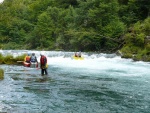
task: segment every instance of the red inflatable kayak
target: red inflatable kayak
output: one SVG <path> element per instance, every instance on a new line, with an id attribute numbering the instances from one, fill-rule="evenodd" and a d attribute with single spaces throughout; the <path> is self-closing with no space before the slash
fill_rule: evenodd
<path id="1" fill-rule="evenodd" d="M 37 62 L 33 63 L 28 63 L 24 61 L 23 64 L 25 67 L 38 68 L 38 63 Z"/>

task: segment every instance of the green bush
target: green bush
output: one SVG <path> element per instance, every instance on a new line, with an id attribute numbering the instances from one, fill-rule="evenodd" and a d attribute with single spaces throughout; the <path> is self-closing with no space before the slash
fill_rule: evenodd
<path id="1" fill-rule="evenodd" d="M 137 60 L 150 61 L 150 45 L 149 41 L 145 40 L 145 37 L 148 36 L 149 36 L 150 28 L 150 18 L 147 18 L 145 21 L 141 22 L 137 22 L 132 28 L 129 33 L 125 34 L 124 39 L 125 37 L 125 44 L 123 48 L 122 47 L 121 51 L 123 55 L 123 57 L 127 58 L 130 57 L 134 59 L 135 60 Z"/>
<path id="2" fill-rule="evenodd" d="M 20 49 L 24 49 L 24 46 L 17 44 L 19 43 L 12 42 L 10 42 L 6 44 L 3 44 L 3 49 L 8 50 Z"/>
<path id="3" fill-rule="evenodd" d="M 4 79 L 4 70 L 0 68 L 0 80 Z"/>
<path id="4" fill-rule="evenodd" d="M 14 57 L 13 56 L 9 54 L 10 55 L 5 56 L 5 57 L 1 55 L 0 58 L 2 58 L 2 62 L 1 60 L 2 63 L 0 64 L 9 64 L 7 65 L 14 64 L 18 64 L 17 60 L 18 61 L 24 61 L 24 57 L 27 55 L 24 54 L 20 56 Z"/>
<path id="5" fill-rule="evenodd" d="M 147 54 L 150 55 L 150 44 L 147 44 L 145 48 L 147 50 Z"/>
<path id="6" fill-rule="evenodd" d="M 0 64 L 3 64 L 3 57 L 1 53 L 0 54 Z"/>
<path id="7" fill-rule="evenodd" d="M 11 55 L 6 55 L 8 56 L 4 57 L 4 58 L 3 62 L 4 60 L 4 64 L 13 64 L 13 56 Z"/>
<path id="8" fill-rule="evenodd" d="M 140 33 L 136 35 L 136 40 L 135 38 L 136 43 L 134 43 L 136 46 L 141 47 L 143 48 L 144 46 L 144 38 L 146 37 L 144 33 Z"/>
<path id="9" fill-rule="evenodd" d="M 19 61 L 24 61 L 24 59 L 26 55 L 27 54 L 23 54 L 23 55 L 15 57 L 13 60 L 14 62 L 14 64 L 22 64 L 22 62 L 16 62 Z"/>

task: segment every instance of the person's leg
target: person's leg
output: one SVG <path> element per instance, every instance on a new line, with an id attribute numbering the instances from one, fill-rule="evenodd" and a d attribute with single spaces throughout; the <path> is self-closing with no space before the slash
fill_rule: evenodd
<path id="1" fill-rule="evenodd" d="M 33 67 L 33 65 L 31 61 L 30 66 L 32 69 Z"/>
<path id="2" fill-rule="evenodd" d="M 36 68 L 36 62 L 34 62 L 34 68 Z"/>
<path id="3" fill-rule="evenodd" d="M 44 69 L 41 69 L 41 74 L 43 77 L 44 73 Z"/>
<path id="4" fill-rule="evenodd" d="M 45 69 L 45 73 L 47 76 L 48 72 L 47 74 L 47 69 Z"/>

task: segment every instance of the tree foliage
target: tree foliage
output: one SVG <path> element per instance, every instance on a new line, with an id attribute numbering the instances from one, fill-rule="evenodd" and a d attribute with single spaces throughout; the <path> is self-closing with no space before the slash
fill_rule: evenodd
<path id="1" fill-rule="evenodd" d="M 7 49 L 36 49 L 57 50 L 61 50 L 76 51 L 80 50 L 85 51 L 110 51 L 115 50 L 120 48 L 123 41 L 129 45 L 131 46 L 135 46 L 142 49 L 149 48 L 149 45 L 145 46 L 144 37 L 149 35 L 149 20 L 145 19 L 150 15 L 150 0 L 5 0 L 0 6 L 0 48 Z M 128 29 L 134 26 L 134 31 L 141 33 L 128 33 Z"/>

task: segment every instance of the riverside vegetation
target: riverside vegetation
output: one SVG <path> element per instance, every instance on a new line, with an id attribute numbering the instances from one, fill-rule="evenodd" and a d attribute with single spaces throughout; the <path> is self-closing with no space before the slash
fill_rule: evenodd
<path id="1" fill-rule="evenodd" d="M 20 62 L 17 61 L 24 61 L 24 58 L 26 54 L 23 54 L 19 56 L 15 57 L 13 55 L 9 54 L 5 56 L 3 56 L 0 52 L 0 64 L 5 64 L 10 65 L 14 64 L 12 65 L 20 65 Z"/>
<path id="2" fill-rule="evenodd" d="M 26 54 L 23 54 L 19 56 L 15 57 L 13 55 L 9 54 L 5 56 L 3 56 L 0 52 L 0 66 L 1 64 L 14 65 L 22 65 L 22 62 L 17 62 L 20 61 L 24 61 L 24 56 L 25 58 Z M 4 78 L 4 70 L 0 68 L 0 80 L 3 80 Z"/>
<path id="3" fill-rule="evenodd" d="M 0 68 L 0 80 L 4 79 L 4 70 Z"/>
<path id="4" fill-rule="evenodd" d="M 43 50 L 41 49 L 48 50 L 80 51 L 90 52 L 93 51 L 109 53 L 113 53 L 118 51 L 125 58 L 132 58 L 136 60 L 150 61 L 150 4 L 150 0 L 5 0 L 0 6 L 0 44 L 0 48 L 9 50 L 16 49 Z M 3 60 L 3 64 L 8 61 Z M 13 60 L 8 62 L 14 62 Z"/>

